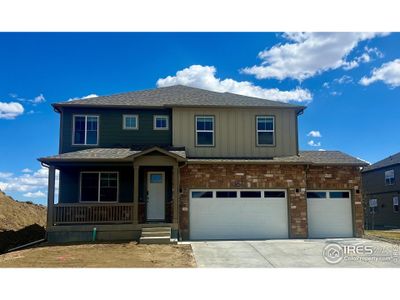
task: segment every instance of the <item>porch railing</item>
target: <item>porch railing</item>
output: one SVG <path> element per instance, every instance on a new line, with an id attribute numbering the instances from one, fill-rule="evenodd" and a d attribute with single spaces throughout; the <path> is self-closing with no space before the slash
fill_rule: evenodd
<path id="1" fill-rule="evenodd" d="M 75 204 L 58 204 L 54 205 L 54 225 L 81 224 L 117 224 L 132 223 L 133 219 L 133 211 L 134 207 L 133 203 L 97 203 L 93 204 L 85 203 L 79 203 Z"/>

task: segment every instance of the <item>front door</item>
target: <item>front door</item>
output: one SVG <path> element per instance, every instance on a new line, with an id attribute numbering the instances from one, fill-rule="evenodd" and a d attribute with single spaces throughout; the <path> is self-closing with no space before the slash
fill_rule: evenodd
<path id="1" fill-rule="evenodd" d="M 165 221 L 165 172 L 148 172 L 147 184 L 148 191 L 147 214 L 147 221 Z"/>

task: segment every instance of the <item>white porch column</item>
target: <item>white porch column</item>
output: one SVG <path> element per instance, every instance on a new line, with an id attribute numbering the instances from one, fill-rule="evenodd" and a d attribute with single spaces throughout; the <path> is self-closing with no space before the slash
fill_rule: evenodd
<path id="1" fill-rule="evenodd" d="M 178 164 L 175 164 L 173 167 L 173 180 L 172 178 L 173 184 L 173 199 L 172 218 L 172 223 L 178 224 L 179 204 L 179 169 Z"/>
<path id="2" fill-rule="evenodd" d="M 133 213 L 133 224 L 138 224 L 139 216 L 139 166 L 135 165 L 134 166 L 134 185 L 133 190 L 134 188 L 133 195 L 133 202 L 134 206 Z"/>
<path id="3" fill-rule="evenodd" d="M 47 212 L 47 229 L 49 229 L 53 226 L 54 222 L 53 216 L 54 210 L 55 187 L 55 167 L 53 166 L 49 166 L 48 179 L 48 191 Z"/>

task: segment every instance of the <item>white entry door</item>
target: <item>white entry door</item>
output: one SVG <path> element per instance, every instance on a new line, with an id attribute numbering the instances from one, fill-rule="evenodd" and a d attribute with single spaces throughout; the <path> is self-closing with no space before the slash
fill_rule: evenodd
<path id="1" fill-rule="evenodd" d="M 148 172 L 147 186 L 148 190 L 147 215 L 147 221 L 165 221 L 165 172 Z"/>
<path id="2" fill-rule="evenodd" d="M 307 191 L 307 203 L 308 225 L 308 232 L 309 238 L 336 238 L 353 237 L 353 231 L 351 195 L 350 191 L 332 190 L 317 190 L 313 191 Z"/>
<path id="3" fill-rule="evenodd" d="M 288 220 L 287 199 L 285 190 L 238 190 L 221 189 L 217 190 L 190 190 L 190 239 L 195 240 L 252 239 L 284 239 L 288 238 Z"/>

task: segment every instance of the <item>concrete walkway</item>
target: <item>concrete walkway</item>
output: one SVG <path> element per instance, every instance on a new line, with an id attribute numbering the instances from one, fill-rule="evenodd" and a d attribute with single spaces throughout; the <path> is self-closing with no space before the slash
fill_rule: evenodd
<path id="1" fill-rule="evenodd" d="M 217 241 L 191 242 L 192 247 L 198 267 L 241 267 L 245 268 L 260 267 L 264 268 L 305 267 L 400 267 L 400 250 L 399 246 L 384 242 L 352 238 L 350 239 L 329 239 L 307 240 L 277 240 L 255 241 Z M 357 246 L 359 253 L 350 253 L 340 252 L 340 258 L 333 257 L 334 263 L 328 263 L 324 258 L 323 252 L 327 256 L 332 243 L 338 245 L 346 251 L 353 249 Z"/>

